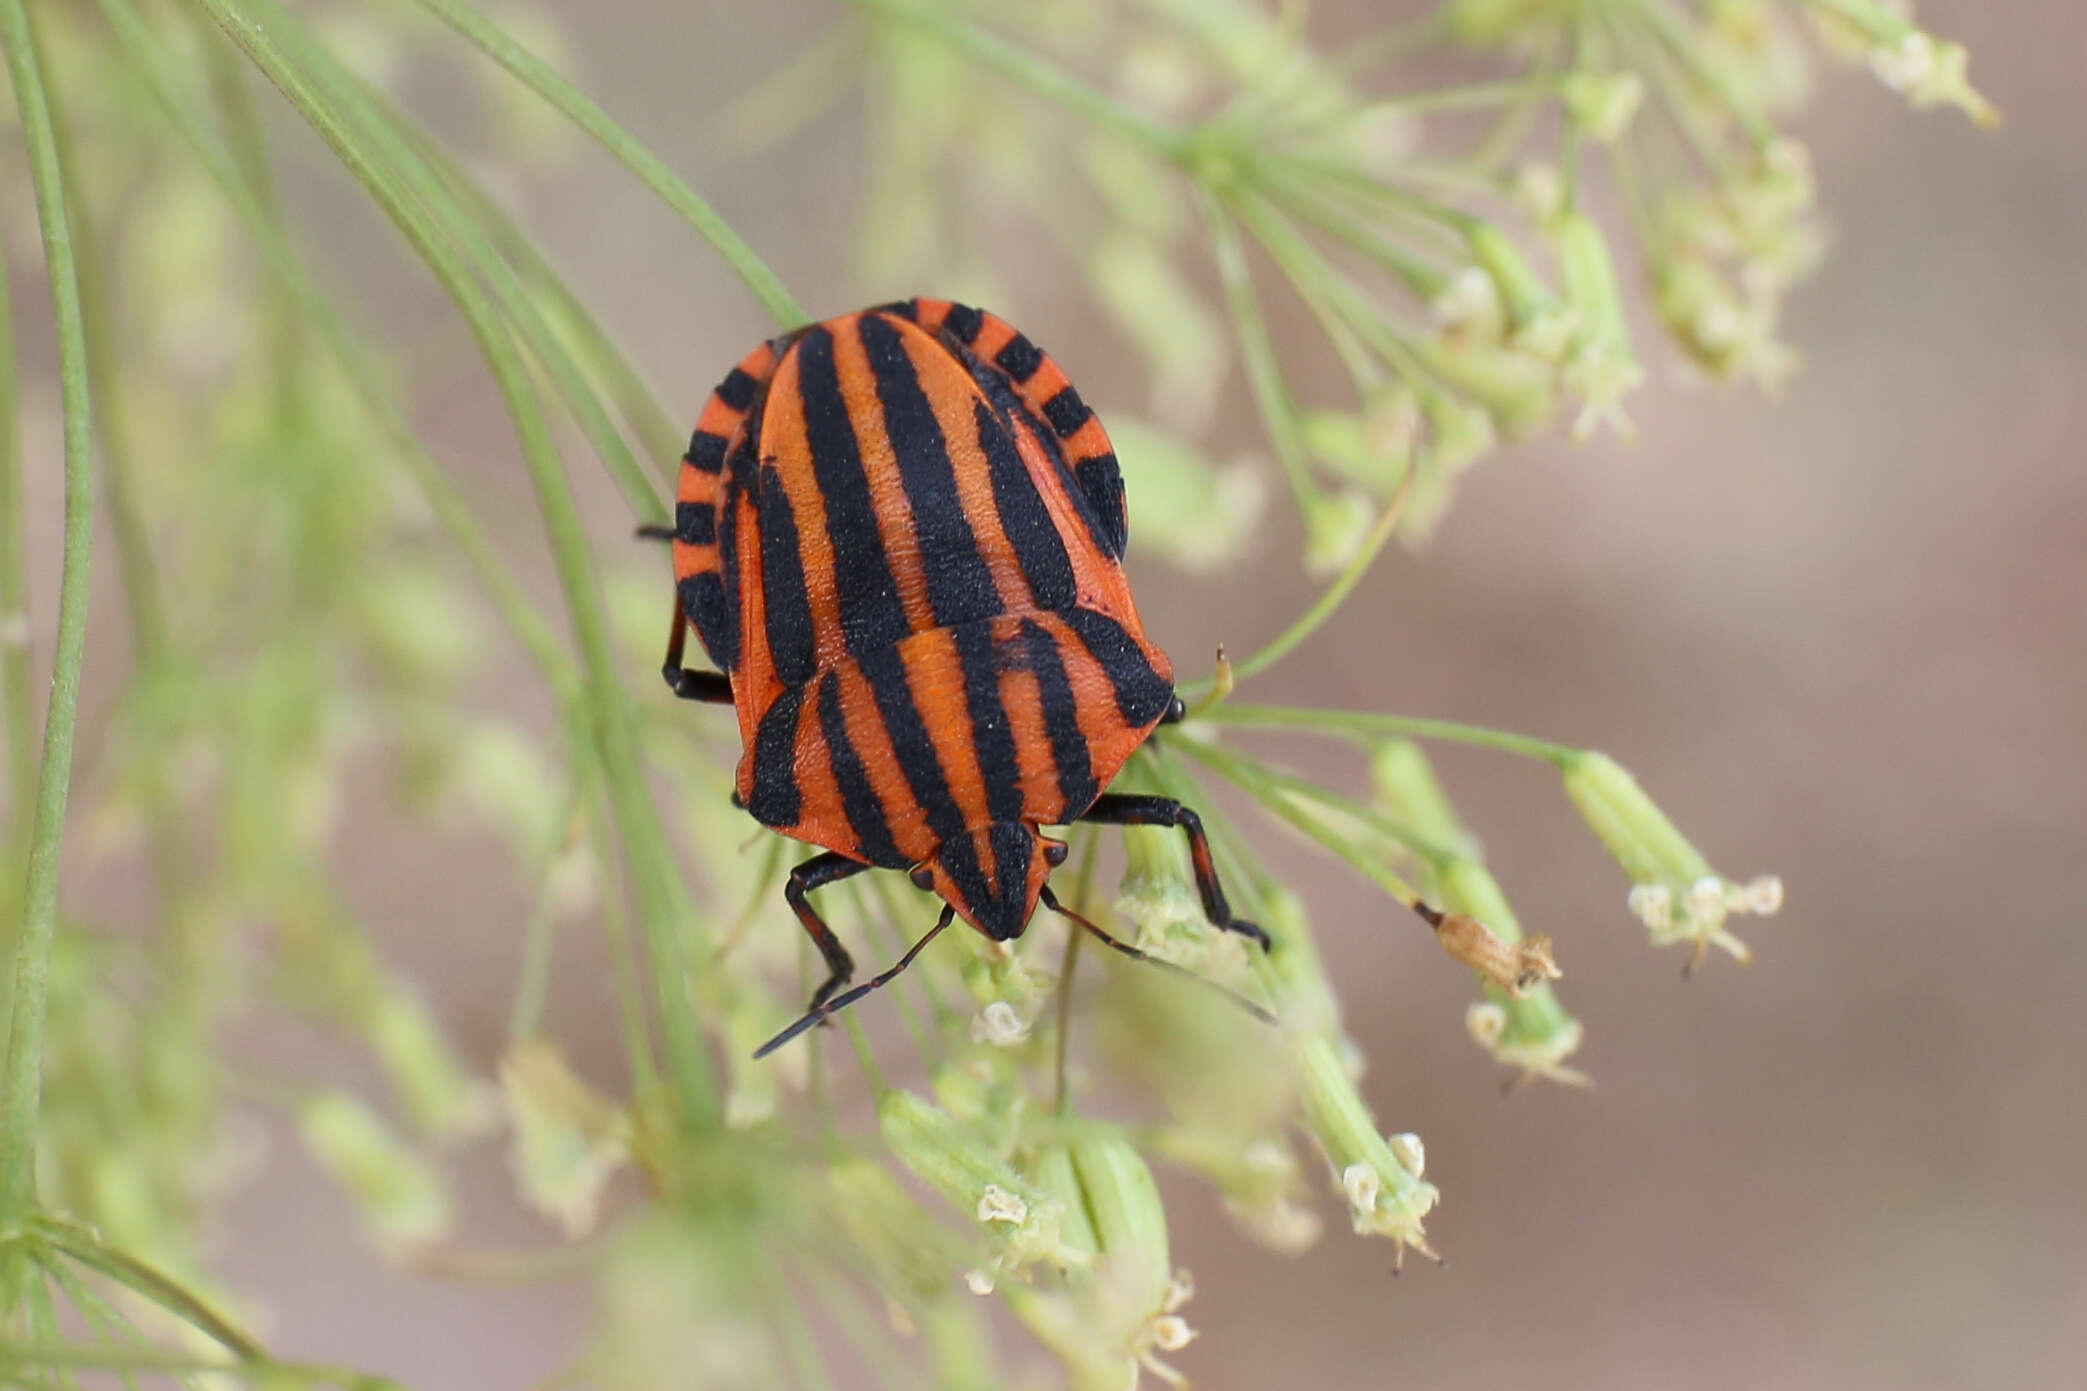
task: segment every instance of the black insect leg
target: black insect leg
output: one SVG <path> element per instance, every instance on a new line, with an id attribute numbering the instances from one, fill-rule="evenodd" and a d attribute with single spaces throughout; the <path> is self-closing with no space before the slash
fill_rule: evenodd
<path id="1" fill-rule="evenodd" d="M 1197 813 L 1170 798 L 1123 794 L 1104 794 L 1078 819 L 1105 824 L 1174 826 L 1182 828 L 1188 836 L 1196 881 L 1206 915 L 1214 926 L 1249 937 L 1265 950 L 1271 943 L 1259 925 L 1233 916 L 1216 874 L 1207 837 Z"/>
<path id="2" fill-rule="evenodd" d="M 897 963 L 861 985 L 848 990 L 826 1002 L 817 997 L 805 1014 L 756 1050 L 754 1057 L 758 1059 L 768 1055 L 811 1027 L 824 1021 L 868 994 L 884 986 L 908 968 L 926 946 L 951 924 L 955 915 L 954 908 L 945 906 L 936 924 L 906 952 Z"/>
<path id="3" fill-rule="evenodd" d="M 723 673 L 689 670 L 682 665 L 688 621 L 677 596 L 669 644 L 662 672 L 669 688 L 677 698 L 708 703 L 732 704 L 733 696 L 729 680 Z"/>
<path id="4" fill-rule="evenodd" d="M 819 951 L 829 970 L 829 977 L 815 992 L 808 1007 L 808 1015 L 818 1015 L 826 1001 L 849 982 L 854 972 L 854 963 L 845 948 L 805 897 L 812 890 L 867 870 L 868 865 L 833 852 L 826 852 L 801 863 L 791 871 L 785 889 L 785 898 Z"/>

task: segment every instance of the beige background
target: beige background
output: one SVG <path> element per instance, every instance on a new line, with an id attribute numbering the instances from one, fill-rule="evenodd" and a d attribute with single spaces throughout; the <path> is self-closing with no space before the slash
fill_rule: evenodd
<path id="1" fill-rule="evenodd" d="M 1479 468 L 1431 551 L 1390 561 L 1263 695 L 1480 720 L 1607 748 L 1629 764 L 1723 869 L 1782 873 L 1790 907 L 1749 933 L 1760 959 L 1748 970 L 1721 959 L 1688 984 L 1623 911 L 1624 885 L 1538 768 L 1451 751 L 1442 762 L 1525 919 L 1558 936 L 1597 1091 L 1498 1093 L 1495 1069 L 1463 1037 L 1464 986 L 1427 944 L 1352 880 L 1269 838 L 1311 891 L 1384 1123 L 1423 1132 L 1444 1203 L 1429 1229 L 1451 1264 L 1391 1278 L 1389 1247 L 1334 1234 L 1301 1261 L 1276 1258 L 1236 1236 L 1194 1190 L 1174 1194 L 1177 1257 L 1196 1271 L 1199 1341 L 1180 1361 L 1204 1391 L 1297 1386 L 2077 1386 L 2087 1357 L 2087 1214 L 2080 1197 L 2087 780 L 2087 490 L 2078 459 L 2087 418 L 2087 105 L 2077 93 L 2087 27 L 2070 5 L 1929 3 L 1923 16 L 1972 45 L 1975 77 L 2009 116 L 1996 135 L 1947 114 L 1910 115 L 1860 72 L 1834 72 L 1805 123 L 1838 245 L 1788 317 L 1808 364 L 1780 404 L 1656 380 L 1635 404 L 1638 444 L 1519 446 Z M 564 3 L 578 77 L 717 200 L 809 304 L 833 311 L 871 297 L 846 274 L 854 124 L 843 114 L 817 123 L 783 159 L 709 159 L 705 125 L 746 80 L 796 49 L 825 10 L 801 4 L 675 8 Z M 358 1363 L 424 1388 L 512 1387 L 569 1353 L 583 1317 L 572 1288 L 480 1289 L 395 1276 L 366 1252 L 341 1201 L 288 1156 L 232 1205 L 223 1239 L 225 1267 L 268 1302 L 284 1354 Z M 531 221 L 683 410 L 765 324 L 711 256 L 630 182 L 587 160 L 573 172 L 514 191 Z M 522 890 L 459 875 L 455 849 L 382 824 L 373 794 L 341 854 L 393 961 L 427 974 L 466 1049 L 488 1065 L 501 1032 Z M 426 370 L 425 422 L 447 457 L 470 456 L 486 484 L 515 476 L 493 395 L 444 310 L 383 233 L 348 222 L 334 236 L 377 324 L 392 324 Z M 1248 568 L 1199 584 L 1146 565 L 1139 592 L 1155 635 L 1181 657 L 1269 635 L 1308 595 L 1281 517 Z M 1125 365 L 1076 299 L 1039 277 L 1007 308 L 1089 380 Z M 562 979 L 554 1017 L 567 1037 L 610 1057 L 601 993 L 580 962 Z M 495 1155 L 477 1157 L 468 1234 L 490 1245 L 537 1239 L 507 1211 Z M 344 196 L 303 141 L 298 193 L 321 211 Z M 623 544 L 614 498 L 592 497 L 603 550 Z M 494 522 L 521 547 L 533 533 L 520 511 Z M 1302 747 L 1298 762 L 1334 774 L 1328 750 Z"/>

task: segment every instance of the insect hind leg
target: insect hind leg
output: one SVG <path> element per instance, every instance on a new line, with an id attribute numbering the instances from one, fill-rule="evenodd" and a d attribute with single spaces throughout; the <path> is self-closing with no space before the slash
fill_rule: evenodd
<path id="1" fill-rule="evenodd" d="M 1233 915 L 1218 879 L 1208 840 L 1199 817 L 1193 810 L 1170 798 L 1123 794 L 1104 794 L 1078 819 L 1103 824 L 1172 826 L 1182 828 L 1188 837 L 1196 882 L 1206 916 L 1214 926 L 1248 937 L 1266 950 L 1271 943 L 1262 927 Z"/>

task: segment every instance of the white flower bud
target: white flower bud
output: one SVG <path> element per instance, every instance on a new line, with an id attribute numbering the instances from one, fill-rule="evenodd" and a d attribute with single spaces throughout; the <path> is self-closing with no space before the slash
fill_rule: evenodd
<path id="1" fill-rule="evenodd" d="M 1019 1195 L 1011 1193 L 995 1184 L 988 1183 L 977 1202 L 976 1217 L 982 1223 L 1005 1221 L 1019 1226 L 1028 1216 L 1028 1204 Z"/>
<path id="2" fill-rule="evenodd" d="M 1425 1151 L 1422 1139 L 1417 1133 L 1404 1132 L 1387 1136 L 1387 1142 L 1393 1154 L 1404 1168 L 1416 1178 L 1424 1176 L 1425 1166 Z"/>
<path id="3" fill-rule="evenodd" d="M 1030 1023 L 1022 1019 L 1012 1004 L 1003 1000 L 997 1000 L 988 1004 L 973 1018 L 970 1033 L 973 1042 L 1009 1048 L 1028 1037 Z"/>
<path id="4" fill-rule="evenodd" d="M 1753 879 L 1745 885 L 1743 890 L 1747 911 L 1758 916 L 1770 916 L 1779 912 L 1784 900 L 1784 886 L 1778 875 L 1763 875 Z"/>
<path id="5" fill-rule="evenodd" d="M 964 1280 L 967 1287 L 973 1294 L 983 1297 L 991 1294 L 995 1287 L 995 1279 L 992 1273 L 982 1268 L 973 1268 L 965 1273 Z"/>

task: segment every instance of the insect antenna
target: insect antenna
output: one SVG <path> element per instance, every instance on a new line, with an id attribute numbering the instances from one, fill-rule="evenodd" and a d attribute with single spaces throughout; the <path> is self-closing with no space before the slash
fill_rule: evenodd
<path id="1" fill-rule="evenodd" d="M 665 524 L 641 524 L 634 529 L 635 539 L 662 541 L 674 541 L 677 535 L 675 527 Z"/>
<path id="2" fill-rule="evenodd" d="M 1104 944 L 1133 960 L 1158 966 L 1216 992 L 1264 1023 L 1274 1025 L 1279 1022 L 1275 1014 L 1233 990 L 1174 962 L 1146 952 L 1115 937 L 1092 921 L 1062 904 L 1047 885 L 1042 891 L 1041 900 L 1044 906 L 1068 919 Z"/>
<path id="3" fill-rule="evenodd" d="M 758 1048 L 753 1055 L 756 1060 L 765 1057 L 813 1026 L 821 1023 L 892 980 L 909 967 L 922 950 L 952 923 L 955 913 L 954 907 L 945 906 L 936 924 L 922 937 L 891 967 L 864 983 L 842 992 L 831 999 L 818 1003 L 797 1020 Z"/>

